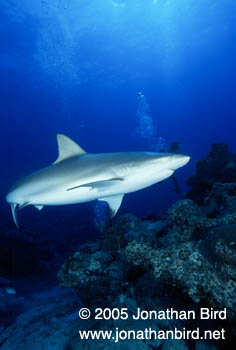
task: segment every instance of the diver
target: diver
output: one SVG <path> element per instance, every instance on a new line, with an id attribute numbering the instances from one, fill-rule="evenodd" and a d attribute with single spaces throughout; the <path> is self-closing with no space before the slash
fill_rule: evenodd
<path id="1" fill-rule="evenodd" d="M 182 198 L 184 197 L 179 187 L 179 185 L 175 175 L 172 175 L 170 178 L 174 186 L 174 190 L 179 197 Z M 171 145 L 168 152 L 171 153 L 180 153 L 180 142 L 176 141 L 173 141 L 171 144 Z"/>
<path id="2" fill-rule="evenodd" d="M 177 180 L 175 176 L 176 175 L 171 175 L 171 177 L 170 178 L 174 186 L 174 191 L 180 198 L 180 199 L 184 198 L 184 197 L 179 187 L 178 181 Z M 173 142 L 172 142 L 170 147 L 168 151 L 168 153 L 180 153 L 180 146 L 179 148 L 180 142 L 176 141 L 175 141 Z M 162 142 L 161 145 L 161 147 L 158 147 L 158 152 L 162 153 L 166 153 L 167 151 L 165 147 L 165 146 L 164 142 Z M 161 141 L 162 141 L 165 141 L 162 139 L 164 138 L 160 137 Z"/>
<path id="3" fill-rule="evenodd" d="M 176 141 L 173 141 L 171 144 L 171 145 L 168 152 L 171 153 L 180 153 L 180 142 Z"/>
<path id="4" fill-rule="evenodd" d="M 157 137 L 154 126 L 153 120 L 150 113 L 150 107 L 147 101 L 146 97 L 142 91 L 139 91 L 137 95 L 138 104 L 136 114 L 138 121 L 138 126 L 135 133 L 145 141 L 151 151 L 152 152 L 167 153 L 165 152 L 172 153 L 180 153 L 180 142 L 176 141 L 173 141 L 168 151 L 167 150 L 165 140 L 161 136 Z M 179 197 L 183 198 L 178 182 L 174 174 L 170 178 L 174 186 L 174 190 Z"/>

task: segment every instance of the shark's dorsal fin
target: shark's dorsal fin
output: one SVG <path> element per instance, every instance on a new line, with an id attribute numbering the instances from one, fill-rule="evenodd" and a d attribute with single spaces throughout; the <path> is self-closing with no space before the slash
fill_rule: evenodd
<path id="1" fill-rule="evenodd" d="M 57 134 L 58 149 L 58 153 L 59 153 L 57 160 L 52 164 L 56 164 L 66 159 L 78 155 L 76 156 L 81 155 L 86 153 L 80 146 L 68 137 L 62 134 Z"/>

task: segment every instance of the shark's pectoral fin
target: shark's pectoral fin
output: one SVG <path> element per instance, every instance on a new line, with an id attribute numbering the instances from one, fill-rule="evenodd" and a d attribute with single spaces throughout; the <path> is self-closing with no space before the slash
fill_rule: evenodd
<path id="1" fill-rule="evenodd" d="M 18 229 L 19 227 L 18 221 L 17 210 L 17 204 L 13 203 L 9 204 L 11 205 L 12 214 L 14 222 L 17 227 Z"/>
<path id="2" fill-rule="evenodd" d="M 82 155 L 86 153 L 79 145 L 72 140 L 66 136 L 62 134 L 58 134 L 57 136 L 58 148 L 58 152 L 59 154 L 57 160 L 52 164 L 56 164 L 66 159 L 71 157 L 76 156 Z"/>
<path id="3" fill-rule="evenodd" d="M 114 217 L 116 214 L 122 202 L 123 196 L 125 195 L 121 194 L 119 195 L 118 195 L 107 197 L 97 199 L 101 201 L 106 201 L 109 207 L 110 214 L 110 218 Z"/>
<path id="4" fill-rule="evenodd" d="M 79 188 L 88 187 L 92 189 L 90 190 L 95 190 L 103 191 L 110 188 L 111 187 L 120 183 L 120 181 L 124 181 L 124 179 L 120 178 L 111 178 L 113 179 L 104 180 L 93 182 L 88 183 L 84 184 L 69 188 L 66 190 L 69 191 L 74 190 Z"/>
<path id="5" fill-rule="evenodd" d="M 40 209 L 41 211 L 44 206 L 42 205 L 34 205 L 34 207 L 40 211 Z"/>

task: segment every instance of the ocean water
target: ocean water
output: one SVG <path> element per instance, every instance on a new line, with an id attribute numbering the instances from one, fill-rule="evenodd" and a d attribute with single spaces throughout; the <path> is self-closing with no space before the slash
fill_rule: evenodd
<path id="1" fill-rule="evenodd" d="M 27 175 L 54 162 L 57 157 L 56 133 L 61 133 L 71 138 L 90 153 L 168 150 L 173 141 L 180 141 L 180 152 L 191 156 L 191 161 L 184 167 L 176 171 L 176 178 L 183 193 L 189 189 L 185 182 L 195 169 L 196 161 L 203 158 L 209 151 L 211 143 L 222 142 L 227 143 L 231 152 L 236 151 L 236 69 L 236 0 L 105 0 L 0 0 L 0 92 L 1 114 L 0 138 L 1 148 L 0 199 L 1 208 L 0 223 L 4 258 L 1 262 L 0 276 L 16 283 L 15 288 L 21 291 L 20 297 L 24 298 L 41 288 L 47 289 L 51 286 L 50 278 L 56 282 L 56 273 L 68 257 L 72 255 L 79 245 L 100 236 L 96 221 L 106 220 L 106 207 L 93 202 L 68 206 L 46 207 L 40 213 L 30 206 L 19 212 L 20 232 L 16 229 L 5 196 L 13 184 L 22 177 Z M 126 195 L 117 216 L 129 213 L 142 218 L 153 212 L 160 216 L 181 197 L 176 193 L 171 179 L 141 191 Z M 53 272 L 45 269 L 43 288 L 38 261 L 44 260 L 49 264 L 53 260 Z M 27 261 L 14 260 L 15 254 L 24 249 L 30 252 Z M 28 236 L 31 245 L 35 245 L 35 251 L 29 248 Z M 25 242 L 20 244 L 21 234 L 25 237 Z"/>
<path id="2" fill-rule="evenodd" d="M 105 152 L 150 149 L 148 139 L 134 134 L 139 125 L 137 114 L 138 104 L 137 96 L 140 91 L 145 95 L 150 108 L 150 116 L 155 135 L 164 139 L 168 148 L 172 141 L 180 141 L 182 152 L 191 155 L 192 160 L 187 169 L 181 170 L 182 176 L 187 176 L 194 168 L 195 160 L 200 158 L 208 151 L 210 143 L 221 141 L 227 142 L 232 150 L 235 146 L 234 128 L 235 118 L 235 68 L 235 1 L 227 1 L 222 4 L 218 1 L 180 1 L 108 1 L 40 1 L 33 5 L 31 1 L 1 1 L 1 74 L 3 83 L 1 87 L 2 115 L 1 140 L 3 153 L 2 158 L 4 162 L 1 185 L 1 194 L 6 193 L 7 189 L 18 178 L 50 163 L 57 157 L 56 133 L 61 132 L 74 139 L 89 152 Z M 145 202 L 149 202 L 150 194 L 145 197 Z M 136 207 L 136 200 L 129 205 Z M 160 195 L 153 189 L 156 198 Z"/>

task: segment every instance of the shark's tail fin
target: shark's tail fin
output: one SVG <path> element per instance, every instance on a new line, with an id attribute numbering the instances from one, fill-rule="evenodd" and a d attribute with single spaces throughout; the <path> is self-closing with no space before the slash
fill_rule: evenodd
<path id="1" fill-rule="evenodd" d="M 19 227 L 18 221 L 17 210 L 17 204 L 13 203 L 10 203 L 12 212 L 13 219 L 17 227 L 18 229 Z"/>

